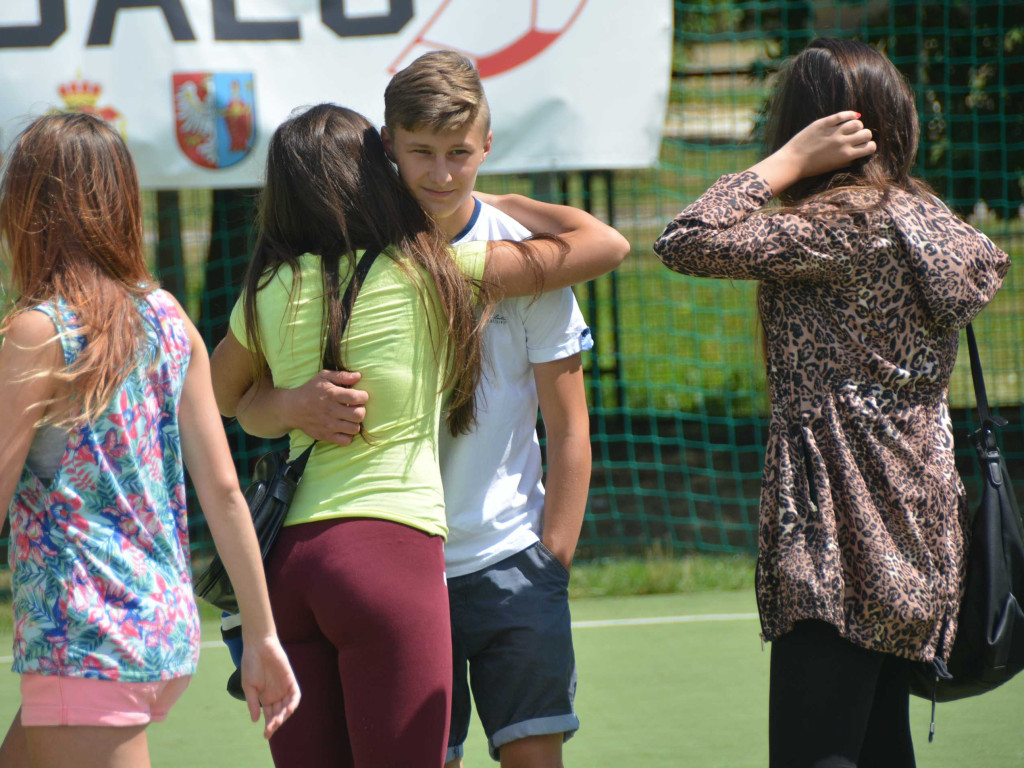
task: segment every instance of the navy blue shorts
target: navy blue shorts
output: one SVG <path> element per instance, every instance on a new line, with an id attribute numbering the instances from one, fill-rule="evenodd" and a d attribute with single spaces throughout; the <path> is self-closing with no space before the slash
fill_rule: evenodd
<path id="1" fill-rule="evenodd" d="M 580 726 L 573 706 L 577 679 L 572 641 L 568 593 L 569 573 L 542 543 L 538 543 L 483 570 L 448 580 L 453 646 L 453 703 L 447 762 L 462 756 L 471 714 L 470 689 L 488 740 L 489 753 L 497 761 L 500 746 L 526 737 L 562 733 L 567 741 Z"/>

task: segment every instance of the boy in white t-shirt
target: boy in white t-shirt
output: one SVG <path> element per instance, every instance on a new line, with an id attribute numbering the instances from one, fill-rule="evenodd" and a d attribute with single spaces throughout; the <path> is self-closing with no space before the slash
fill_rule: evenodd
<path id="1" fill-rule="evenodd" d="M 568 601 L 568 573 L 582 523 L 591 472 L 589 423 L 580 353 L 593 342 L 571 290 L 563 289 L 532 298 L 504 300 L 496 306 L 484 334 L 484 371 L 477 395 L 477 424 L 468 436 L 442 435 L 441 460 L 449 534 L 445 555 L 452 617 L 454 684 L 448 766 L 459 766 L 470 717 L 470 685 L 492 756 L 505 767 L 561 766 L 562 743 L 580 727 L 573 705 L 576 681 Z M 532 233 L 473 194 L 476 175 L 491 146 L 488 105 L 475 67 L 464 57 L 448 50 L 425 54 L 393 77 L 385 92 L 384 147 L 416 197 L 455 243 L 477 240 L 524 239 Z M 546 427 L 548 474 L 545 494 L 536 424 L 538 402 Z"/>
<path id="2" fill-rule="evenodd" d="M 471 433 L 454 438 L 443 429 L 440 457 L 449 532 L 445 554 L 452 623 L 454 682 L 447 768 L 460 766 L 471 714 L 470 685 L 492 757 L 505 768 L 556 768 L 562 765 L 562 744 L 580 727 L 573 705 L 576 681 L 568 599 L 569 571 L 583 519 L 591 472 L 589 422 L 580 352 L 593 346 L 591 335 L 570 288 L 523 299 L 507 299 L 497 304 L 484 333 L 484 371 L 477 395 L 477 423 Z M 450 50 L 424 54 L 394 77 L 385 92 L 384 145 L 408 187 L 455 244 L 474 240 L 525 239 L 532 234 L 513 219 L 485 202 L 487 196 L 473 192 L 477 173 L 491 146 L 489 111 L 477 71 L 468 59 Z M 274 409 L 280 420 L 319 438 L 345 444 L 365 413 L 366 394 L 354 388 L 359 374 L 324 371 L 300 389 L 276 391 L 259 405 Z M 536 426 L 538 403 L 545 423 L 548 470 L 545 491 Z"/>

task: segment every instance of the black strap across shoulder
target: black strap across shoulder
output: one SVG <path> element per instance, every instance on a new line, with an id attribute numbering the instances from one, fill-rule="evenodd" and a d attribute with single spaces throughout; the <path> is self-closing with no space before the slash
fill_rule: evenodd
<path id="1" fill-rule="evenodd" d="M 968 344 L 972 379 L 976 397 L 976 403 L 979 426 L 988 429 L 992 426 L 1001 427 L 1006 426 L 1007 422 L 1001 416 L 993 416 L 990 411 L 978 347 L 972 325 L 968 324 L 966 328 L 966 335 Z"/>
<path id="2" fill-rule="evenodd" d="M 362 284 L 376 259 L 381 253 L 381 248 L 368 248 L 358 262 L 354 274 L 347 287 L 343 296 L 342 302 L 346 309 L 346 314 L 342 321 L 342 334 L 348 323 L 348 309 L 354 307 L 354 303 Z"/>
<path id="3" fill-rule="evenodd" d="M 353 275 L 347 286 L 342 298 L 343 313 L 341 331 L 341 336 L 343 336 L 349 320 L 351 312 L 360 289 L 374 262 L 381 252 L 381 248 L 369 248 L 363 254 L 358 261 Z M 316 442 L 314 440 L 289 466 L 289 474 L 296 481 L 300 478 Z M 325 369 L 329 367 L 327 356 L 327 350 L 325 350 L 324 357 L 322 364 Z"/>

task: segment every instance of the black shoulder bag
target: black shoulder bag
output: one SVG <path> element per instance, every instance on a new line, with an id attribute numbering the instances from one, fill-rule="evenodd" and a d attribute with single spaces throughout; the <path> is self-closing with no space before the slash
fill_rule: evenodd
<path id="1" fill-rule="evenodd" d="M 295 492 L 315 443 L 315 442 L 293 461 L 288 461 L 288 448 L 266 453 L 256 462 L 250 484 L 244 492 L 260 548 L 261 558 L 265 562 L 282 527 Z M 234 589 L 219 556 L 215 554 L 200 576 L 195 580 L 194 591 L 197 596 L 229 614 L 239 613 Z M 360 287 L 379 253 L 380 249 L 368 249 L 360 259 L 343 297 L 342 304 L 346 310 L 341 323 L 343 333 Z M 329 356 L 325 351 L 325 368 Z"/>
<path id="2" fill-rule="evenodd" d="M 911 693 L 934 701 L 949 701 L 985 693 L 1003 684 L 1024 668 L 1024 526 L 1006 466 L 998 447 L 997 430 L 1007 425 L 1006 419 L 990 414 L 978 350 L 972 327 L 968 325 L 966 331 L 977 403 L 978 427 L 970 436 L 979 462 L 981 489 L 980 503 L 972 519 L 965 588 L 959 612 L 958 629 L 948 662 L 915 666 L 911 679 Z"/>

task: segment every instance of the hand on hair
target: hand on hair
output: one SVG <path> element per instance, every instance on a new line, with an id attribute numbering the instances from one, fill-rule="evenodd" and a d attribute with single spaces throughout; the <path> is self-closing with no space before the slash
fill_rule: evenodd
<path id="1" fill-rule="evenodd" d="M 871 154 L 877 149 L 870 130 L 864 127 L 858 112 L 844 111 L 815 121 L 796 134 L 780 151 L 786 151 L 800 170 L 801 178 L 811 177 L 847 166 L 853 161 Z"/>
<path id="2" fill-rule="evenodd" d="M 775 153 L 750 169 L 766 180 L 776 194 L 787 188 L 799 180 L 842 168 L 856 160 L 876 152 L 876 144 L 872 139 L 872 131 L 864 127 L 858 112 L 844 111 L 816 120 L 800 131 Z"/>

